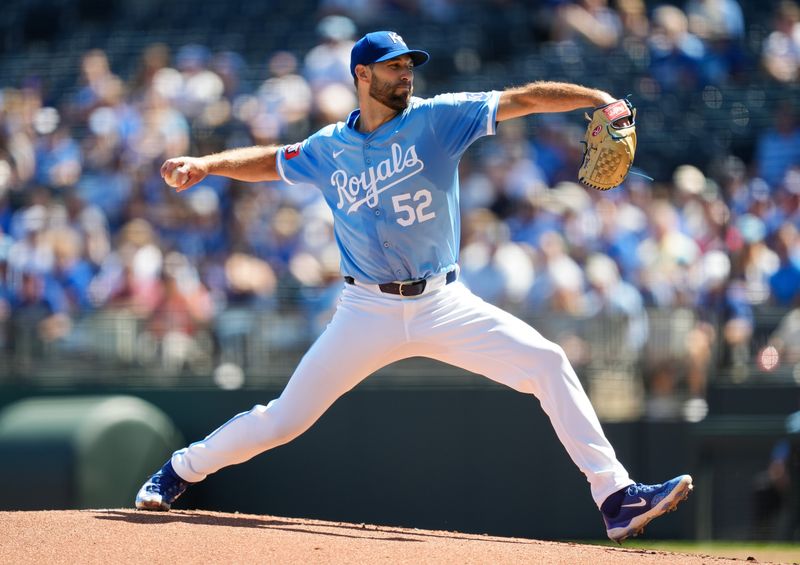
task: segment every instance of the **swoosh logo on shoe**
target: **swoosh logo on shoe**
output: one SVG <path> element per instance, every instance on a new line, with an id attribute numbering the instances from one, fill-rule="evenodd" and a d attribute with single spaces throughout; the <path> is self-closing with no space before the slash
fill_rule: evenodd
<path id="1" fill-rule="evenodd" d="M 338 157 L 344 150 L 344 149 L 337 150 L 339 151 L 334 150 L 332 154 L 334 159 Z"/>
<path id="2" fill-rule="evenodd" d="M 646 500 L 641 497 L 639 497 L 639 501 L 635 503 L 621 505 L 621 507 L 641 507 L 646 505 Z"/>

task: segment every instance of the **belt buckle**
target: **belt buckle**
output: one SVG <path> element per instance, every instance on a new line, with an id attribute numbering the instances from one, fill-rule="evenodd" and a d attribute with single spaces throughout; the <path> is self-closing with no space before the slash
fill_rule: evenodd
<path id="1" fill-rule="evenodd" d="M 403 281 L 398 283 L 398 293 L 400 297 L 417 296 L 424 292 L 427 280 L 423 279 L 419 279 L 421 280 Z M 419 292 L 410 295 L 404 294 L 403 290 L 404 286 L 413 286 L 421 284 L 422 286 Z"/>
<path id="2" fill-rule="evenodd" d="M 410 282 L 408 281 L 398 282 L 398 290 L 399 296 L 404 297 L 403 291 L 403 287 L 408 284 L 410 284 Z"/>

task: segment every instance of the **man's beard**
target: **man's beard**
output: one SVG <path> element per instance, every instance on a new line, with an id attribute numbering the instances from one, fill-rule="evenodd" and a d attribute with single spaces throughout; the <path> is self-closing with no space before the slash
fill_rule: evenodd
<path id="1" fill-rule="evenodd" d="M 370 83 L 369 95 L 373 98 L 384 105 L 398 112 L 404 111 L 407 107 L 413 91 L 413 85 L 408 90 L 398 94 L 396 90 L 400 84 L 392 84 L 388 82 L 381 82 L 374 80 Z"/>

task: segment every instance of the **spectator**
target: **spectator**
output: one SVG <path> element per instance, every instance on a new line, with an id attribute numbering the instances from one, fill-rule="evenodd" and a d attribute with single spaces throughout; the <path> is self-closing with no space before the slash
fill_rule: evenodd
<path id="1" fill-rule="evenodd" d="M 487 210 L 478 210 L 465 217 L 464 228 L 465 233 L 461 257 L 462 277 L 465 283 L 472 291 L 483 299 L 498 305 L 512 306 L 518 305 L 529 291 L 534 279 L 533 266 L 530 257 L 522 247 L 509 241 L 508 227 Z"/>
<path id="2" fill-rule="evenodd" d="M 650 22 L 647 15 L 647 9 L 644 0 L 618 0 L 616 4 L 624 38 L 633 40 L 633 44 L 638 44 L 645 41 L 648 37 L 650 32 Z"/>
<path id="3" fill-rule="evenodd" d="M 720 187 L 721 195 L 729 207 L 732 217 L 745 213 L 750 203 L 751 195 L 751 180 L 748 175 L 747 166 L 742 159 L 732 155 L 727 155 L 712 162 L 708 169 L 712 177 Z"/>
<path id="4" fill-rule="evenodd" d="M 270 78 L 263 82 L 258 90 L 258 97 L 261 107 L 261 111 L 266 116 L 279 118 L 277 133 L 279 137 L 296 138 L 301 137 L 301 132 L 309 130 L 309 116 L 312 104 L 312 91 L 307 81 L 299 73 L 297 57 L 286 51 L 279 51 L 270 57 L 268 63 Z"/>
<path id="5" fill-rule="evenodd" d="M 626 323 L 626 338 L 625 342 L 631 353 L 638 354 L 643 349 L 648 337 L 648 318 L 641 293 L 632 285 L 621 279 L 618 268 L 612 259 L 602 254 L 594 254 L 588 258 L 585 271 L 589 289 L 586 295 L 586 315 L 591 316 L 604 315 L 615 319 L 622 318 Z"/>
<path id="6" fill-rule="evenodd" d="M 9 325 L 7 346 L 15 355 L 28 362 L 44 354 L 46 344 L 51 343 L 66 336 L 71 330 L 71 320 L 66 311 L 65 300 L 61 289 L 44 275 L 33 270 L 24 270 L 12 287 L 10 300 L 11 310 Z"/>
<path id="7" fill-rule="evenodd" d="M 686 92 L 696 90 L 701 83 L 703 59 L 705 55 L 705 50 L 699 38 L 689 31 L 687 16 L 679 7 L 668 5 L 661 5 L 654 10 L 652 16 L 652 34 L 648 43 L 650 55 L 650 74 L 659 84 L 663 92 Z"/>
<path id="8" fill-rule="evenodd" d="M 89 263 L 82 258 L 82 242 L 78 233 L 68 227 L 52 231 L 49 235 L 52 242 L 54 258 L 53 278 L 65 293 L 66 306 L 65 310 L 74 318 L 92 310 L 93 306 L 90 298 L 89 289 L 94 273 Z"/>
<path id="9" fill-rule="evenodd" d="M 768 36 L 762 47 L 761 62 L 767 73 L 774 79 L 782 83 L 792 83 L 796 81 L 799 75 L 800 65 L 800 8 L 794 0 L 782 0 L 776 5 L 773 15 L 773 30 Z"/>
<path id="10" fill-rule="evenodd" d="M 152 345 L 159 357 L 161 366 L 173 372 L 193 367 L 203 362 L 205 356 L 204 349 L 198 340 L 201 334 L 206 328 L 213 315 L 212 303 L 206 288 L 199 280 L 194 269 L 182 255 L 173 252 L 166 257 L 161 272 L 161 281 L 151 310 L 146 320 L 144 339 Z"/>
<path id="11" fill-rule="evenodd" d="M 189 124 L 185 116 L 173 106 L 160 88 L 156 87 L 149 91 L 141 106 L 141 128 L 132 135 L 128 143 L 126 157 L 134 167 L 151 166 L 160 156 L 168 154 L 183 154 L 188 150 L 190 129 Z M 163 183 L 159 178 L 158 189 L 163 191 Z"/>
<path id="12" fill-rule="evenodd" d="M 757 174 L 768 183 L 771 188 L 779 186 L 783 181 L 786 174 L 791 167 L 800 165 L 800 127 L 797 122 L 797 112 L 792 100 L 781 100 L 774 105 L 773 125 L 758 134 L 754 159 Z"/>
<path id="13" fill-rule="evenodd" d="M 727 222 L 730 218 L 730 212 L 723 200 L 718 197 L 718 188 L 714 182 L 706 178 L 702 171 L 691 165 L 680 165 L 673 174 L 673 183 L 676 189 L 673 198 L 679 209 L 682 230 L 698 244 L 703 254 L 711 250 L 725 248 L 724 231 Z"/>
<path id="14" fill-rule="evenodd" d="M 723 37 L 741 40 L 745 33 L 745 24 L 742 10 L 737 0 L 687 0 L 685 8 L 689 24 L 689 30 L 700 38 L 709 39 Z"/>
<path id="15" fill-rule="evenodd" d="M 216 74 L 221 79 L 223 86 L 222 97 L 230 102 L 235 102 L 239 96 L 245 95 L 245 91 L 243 83 L 243 76 L 247 71 L 247 65 L 245 60 L 239 52 L 227 50 L 217 53 L 212 57 L 210 65 L 210 70 Z"/>
<path id="16" fill-rule="evenodd" d="M 184 115 L 191 120 L 200 116 L 207 108 L 220 100 L 224 94 L 225 84 L 218 74 L 209 68 L 211 61 L 211 54 L 208 48 L 203 45 L 195 44 L 189 44 L 180 48 L 176 55 L 176 66 L 181 76 L 181 84 L 174 102 Z"/>
<path id="17" fill-rule="evenodd" d="M 569 256 L 564 239 L 561 235 L 555 232 L 545 232 L 541 237 L 540 255 L 535 263 L 536 277 L 527 298 L 527 303 L 535 312 L 548 312 L 572 315 L 579 315 L 585 312 L 584 292 L 585 282 L 584 273 L 578 264 Z"/>
<path id="18" fill-rule="evenodd" d="M 331 15 L 323 18 L 316 27 L 321 42 L 308 51 L 304 59 L 303 73 L 312 89 L 316 92 L 332 83 L 340 84 L 348 86 L 352 86 L 352 76 L 350 72 L 350 51 L 353 45 L 356 32 L 355 24 L 347 16 Z"/>
<path id="19" fill-rule="evenodd" d="M 553 186 L 560 182 L 573 180 L 573 174 L 566 174 L 572 163 L 579 163 L 582 158 L 582 153 L 575 153 L 582 151 L 582 146 L 575 142 L 581 135 L 560 114 L 541 116 L 540 125 L 534 138 L 530 141 L 531 151 L 531 157 L 544 176 L 548 185 Z"/>
<path id="20" fill-rule="evenodd" d="M 321 88 L 314 93 L 314 117 L 317 122 L 332 123 L 344 120 L 347 116 L 357 104 L 356 98 L 352 87 L 344 85 L 340 83 L 331 83 Z"/>
<path id="21" fill-rule="evenodd" d="M 115 250 L 106 256 L 90 286 L 90 293 L 93 303 L 104 308 L 121 310 L 143 320 L 152 311 L 158 292 L 159 279 L 163 254 L 157 244 L 152 226 L 144 220 L 138 219 L 130 222 L 124 226 L 120 232 Z"/>
<path id="22" fill-rule="evenodd" d="M 70 103 L 68 117 L 78 124 L 85 123 L 92 111 L 97 108 L 106 104 L 108 98 L 117 96 L 117 92 L 121 87 L 121 79 L 112 72 L 107 54 L 101 49 L 93 49 L 84 53 L 81 62 L 81 81 L 82 85 Z"/>
<path id="23" fill-rule="evenodd" d="M 218 292 L 216 310 L 217 314 L 212 321 L 211 328 L 224 360 L 234 362 L 241 366 L 245 364 L 250 337 L 256 332 L 259 314 L 273 310 L 278 278 L 268 263 L 253 256 L 242 253 L 232 253 L 225 258 L 219 289 L 211 287 L 212 292 Z"/>
<path id="24" fill-rule="evenodd" d="M 105 258 L 111 251 L 111 242 L 109 238 L 109 225 L 103 213 L 97 206 L 87 203 L 73 191 L 64 195 L 65 215 L 65 225 L 79 234 L 83 255 L 90 265 L 93 271 L 97 270 Z"/>
<path id="25" fill-rule="evenodd" d="M 341 291 L 341 278 L 339 270 L 340 257 L 338 249 L 332 242 L 324 249 L 313 254 L 303 251 L 296 253 L 290 261 L 289 269 L 292 275 L 300 285 L 298 293 L 298 306 L 308 323 L 306 331 L 302 338 L 302 345 L 306 346 L 312 342 L 316 336 L 320 334 L 331 320 Z"/>
<path id="26" fill-rule="evenodd" d="M 776 211 L 770 223 L 770 232 L 773 233 L 778 228 L 785 223 L 790 223 L 800 229 L 800 165 L 791 167 L 784 178 L 784 183 L 778 190 L 775 195 L 776 205 Z"/>
<path id="27" fill-rule="evenodd" d="M 8 259 L 9 267 L 13 276 L 23 272 L 49 273 L 52 269 L 54 260 L 52 247 L 47 236 L 48 212 L 44 204 L 36 203 L 17 212 L 12 220 L 12 237 L 16 238 L 9 251 Z"/>
<path id="28" fill-rule="evenodd" d="M 212 188 L 204 185 L 196 188 L 187 198 L 188 207 L 180 212 L 181 217 L 176 223 L 182 227 L 176 228 L 176 224 L 166 226 L 169 230 L 168 240 L 172 243 L 173 247 L 181 252 L 196 264 L 200 263 L 204 257 L 217 256 L 224 253 L 229 247 L 228 235 L 225 229 L 225 224 L 222 220 L 222 214 L 220 199 Z"/>
<path id="29" fill-rule="evenodd" d="M 679 217 L 674 205 L 665 200 L 656 200 L 648 212 L 651 234 L 637 246 L 637 254 L 641 269 L 639 273 L 641 289 L 648 304 L 662 307 L 692 304 L 691 287 L 688 273 L 700 256 L 700 250 L 696 243 L 679 229 Z"/>
<path id="30" fill-rule="evenodd" d="M 146 46 L 139 60 L 138 66 L 130 82 L 129 87 L 131 97 L 134 102 L 139 102 L 147 95 L 148 91 L 152 88 L 158 74 L 163 69 L 168 69 L 170 60 L 170 50 L 168 46 L 162 43 L 154 43 Z"/>
<path id="31" fill-rule="evenodd" d="M 685 7 L 689 25 L 689 31 L 702 40 L 706 50 L 703 65 L 704 80 L 712 84 L 724 84 L 733 79 L 739 80 L 744 78 L 746 56 L 743 46 L 745 26 L 742 10 L 737 0 L 688 0 Z"/>
<path id="32" fill-rule="evenodd" d="M 774 304 L 787 307 L 793 307 L 800 304 L 800 250 L 800 235 L 798 235 L 798 228 L 791 224 L 783 224 L 776 234 L 774 247 L 779 261 L 779 265 L 769 278 L 770 295 Z"/>
<path id="33" fill-rule="evenodd" d="M 562 225 L 563 204 L 547 193 L 529 196 L 518 201 L 515 206 L 513 215 L 506 219 L 510 232 L 510 237 L 512 241 L 534 248 L 540 248 L 543 234 L 550 232 L 560 232 Z"/>
<path id="34" fill-rule="evenodd" d="M 82 172 L 82 158 L 80 146 L 72 136 L 67 125 L 60 124 L 61 118 L 55 108 L 43 108 L 38 111 L 35 126 L 39 135 L 36 144 L 36 171 L 34 180 L 40 185 L 63 189 L 73 186 L 80 179 Z"/>
<path id="35" fill-rule="evenodd" d="M 746 296 L 751 305 L 762 304 L 769 300 L 769 278 L 777 269 L 779 265 L 779 259 L 775 252 L 769 248 L 765 240 L 766 234 L 766 227 L 763 221 L 755 215 L 745 214 L 737 219 L 735 225 L 735 231 L 741 239 L 741 245 L 736 245 L 732 254 L 734 262 L 732 269 L 732 276 L 743 281 Z"/>
<path id="36" fill-rule="evenodd" d="M 644 211 L 630 203 L 625 197 L 615 200 L 607 198 L 601 199 L 597 202 L 596 211 L 599 224 L 597 239 L 592 246 L 592 250 L 606 255 L 614 260 L 618 267 L 623 278 L 628 281 L 636 281 L 641 263 L 636 251 L 641 241 L 647 225 L 647 219 Z"/>
<path id="37" fill-rule="evenodd" d="M 607 0 L 575 0 L 563 3 L 556 8 L 556 13 L 554 39 L 558 41 L 574 41 L 578 39 L 586 42 L 592 47 L 603 50 L 609 50 L 617 46 L 622 32 L 622 25 L 617 12 L 609 7 Z"/>
<path id="38" fill-rule="evenodd" d="M 18 192 L 33 179 L 36 172 L 36 164 L 35 140 L 37 133 L 33 124 L 33 118 L 42 106 L 41 95 L 37 90 L 29 88 L 20 90 L 8 89 L 0 92 L 0 157 L 9 167 L 8 189 L 12 192 Z"/>
<path id="39" fill-rule="evenodd" d="M 93 111 L 88 120 L 91 133 L 84 142 L 82 150 L 84 157 L 84 172 L 76 183 L 75 190 L 84 201 L 91 202 L 100 208 L 104 216 L 115 228 L 123 223 L 126 206 L 133 190 L 132 178 L 124 164 L 123 157 L 124 145 L 123 130 L 127 128 L 119 120 L 125 118 L 108 107 L 104 106 Z"/>
<path id="40" fill-rule="evenodd" d="M 704 255 L 702 263 L 702 278 L 695 308 L 698 318 L 698 324 L 692 332 L 689 360 L 690 364 L 688 379 L 690 396 L 703 399 L 713 356 L 714 345 L 717 340 L 722 348 L 718 356 L 721 365 L 741 369 L 750 359 L 750 342 L 753 334 L 754 318 L 751 305 L 747 295 L 745 283 L 740 279 L 731 279 L 731 261 L 723 251 L 715 250 Z"/>
<path id="41" fill-rule="evenodd" d="M 580 262 L 584 263 L 590 247 L 594 246 L 599 234 L 599 225 L 594 204 L 590 195 L 582 186 L 572 182 L 561 182 L 550 191 L 550 195 L 561 205 L 561 216 L 562 232 L 569 248 L 571 256 Z"/>

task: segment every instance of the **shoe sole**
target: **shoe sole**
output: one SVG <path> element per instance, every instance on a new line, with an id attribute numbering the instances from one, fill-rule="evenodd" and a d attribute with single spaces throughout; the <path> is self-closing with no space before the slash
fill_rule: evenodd
<path id="1" fill-rule="evenodd" d="M 137 499 L 135 502 L 135 508 L 139 510 L 152 511 L 165 512 L 170 511 L 171 505 L 161 502 L 153 500 L 143 500 Z"/>
<path id="2" fill-rule="evenodd" d="M 642 534 L 646 526 L 654 519 L 662 515 L 676 510 L 679 503 L 687 499 L 693 488 L 692 477 L 686 474 L 668 496 L 661 501 L 652 509 L 648 512 L 632 519 L 629 525 L 624 528 L 617 528 L 607 531 L 608 537 L 613 541 L 619 543 L 631 537 L 636 537 Z"/>

